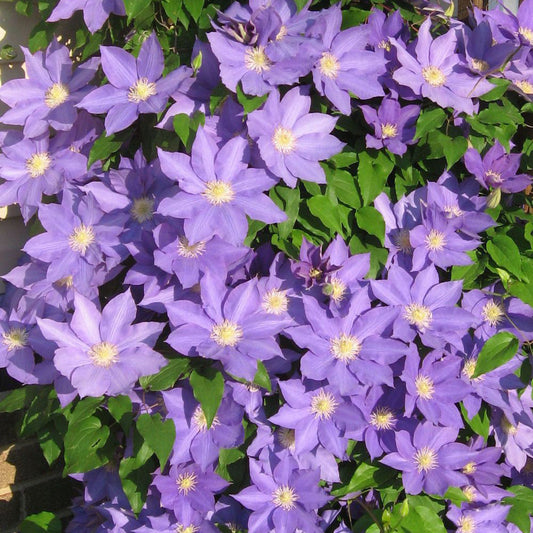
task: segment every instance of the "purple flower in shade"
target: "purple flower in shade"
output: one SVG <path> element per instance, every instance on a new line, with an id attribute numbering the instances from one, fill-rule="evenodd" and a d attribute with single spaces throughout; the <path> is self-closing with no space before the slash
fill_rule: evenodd
<path id="1" fill-rule="evenodd" d="M 140 48 L 138 59 L 119 47 L 100 46 L 102 67 L 110 83 L 95 89 L 77 105 L 93 114 L 107 113 L 105 120 L 106 133 L 110 134 L 124 129 L 132 124 L 140 114 L 149 113 L 159 113 L 165 108 L 170 94 L 175 90 L 180 81 L 181 71 L 177 70 L 162 78 L 164 63 L 163 52 L 154 32 L 144 42 Z"/>
<path id="2" fill-rule="evenodd" d="M 511 88 L 515 90 L 527 100 L 532 102 L 533 96 L 533 61 L 530 50 L 526 49 L 523 49 L 518 52 L 508 64 L 508 68 L 504 70 L 503 76 L 512 82 Z"/>
<path id="3" fill-rule="evenodd" d="M 241 445 L 244 439 L 244 432 L 242 424 L 243 410 L 232 398 L 230 394 L 226 394 L 210 427 L 208 429 L 205 415 L 199 402 L 195 400 L 190 388 L 183 387 L 163 392 L 163 397 L 168 413 L 167 418 L 172 419 L 176 428 L 176 438 L 171 459 L 172 464 L 184 463 L 190 461 L 194 461 L 204 470 L 214 466 L 218 458 L 221 448 L 231 448 Z"/>
<path id="4" fill-rule="evenodd" d="M 74 297 L 74 313 L 69 324 L 47 319 L 37 319 L 38 324 L 44 336 L 58 345 L 54 358 L 54 364 L 61 374 L 68 378 L 72 385 L 81 396 L 119 395 L 128 393 L 140 376 L 156 373 L 166 364 L 166 359 L 152 349 L 165 324 L 154 322 L 132 323 L 135 319 L 137 309 L 130 290 L 111 299 L 101 313 L 94 303 L 79 294 Z"/>
<path id="5" fill-rule="evenodd" d="M 390 365 L 405 354 L 406 347 L 402 342 L 384 337 L 384 333 L 393 321 L 397 313 L 395 309 L 384 307 L 369 309 L 368 297 L 365 291 L 361 296 L 357 294 L 352 297 L 346 316 L 330 318 L 327 311 L 311 296 L 302 296 L 308 324 L 287 329 L 285 334 L 292 338 L 297 345 L 308 350 L 301 360 L 301 371 L 303 376 L 315 380 L 325 380 L 342 395 L 354 394 L 362 385 L 377 384 L 393 384 L 393 375 Z"/>
<path id="6" fill-rule="evenodd" d="M 218 533 L 218 531 L 212 523 L 205 520 L 203 516 L 206 513 L 200 513 L 191 507 L 184 506 L 181 510 L 179 520 L 176 519 L 173 512 L 171 511 L 161 515 L 155 516 L 150 512 L 145 519 L 150 525 L 142 526 L 131 531 L 135 533 Z"/>
<path id="7" fill-rule="evenodd" d="M 123 0 L 60 0 L 47 20 L 50 22 L 71 18 L 75 11 L 82 10 L 85 22 L 91 33 L 94 33 L 100 29 L 111 13 L 123 16 L 127 14 L 126 13 Z"/>
<path id="8" fill-rule="evenodd" d="M 347 399 L 340 396 L 333 387 L 311 382 L 307 380 L 303 382 L 298 379 L 293 379 L 278 383 L 286 402 L 274 416 L 270 417 L 270 421 L 285 428 L 295 429 L 295 454 L 311 451 L 318 445 L 322 446 L 340 459 L 346 459 L 346 449 L 348 442 L 347 432 L 358 429 L 364 422 L 361 412 Z"/>
<path id="9" fill-rule="evenodd" d="M 470 265 L 472 261 L 466 252 L 479 247 L 480 241 L 458 233 L 460 222 L 457 218 L 450 218 L 444 213 L 432 206 L 429 206 L 422 210 L 422 223 L 410 231 L 410 241 L 413 248 L 413 256 L 412 267 L 413 271 L 418 271 L 432 264 L 443 269 L 453 265 Z"/>
<path id="10" fill-rule="evenodd" d="M 2 115 L 2 123 L 24 126 L 24 136 L 29 137 L 36 137 L 48 132 L 49 125 L 58 130 L 69 130 L 77 118 L 77 111 L 74 106 L 89 92 L 88 82 L 95 76 L 99 63 L 99 58 L 92 58 L 80 65 L 73 71 L 68 48 L 54 39 L 44 52 L 39 51 L 32 55 L 27 49 L 23 48 L 28 78 L 9 81 L 0 88 L 0 99 L 13 108 Z"/>
<path id="11" fill-rule="evenodd" d="M 313 77 L 314 83 L 319 93 L 325 96 L 345 115 L 351 115 L 351 93 L 362 99 L 367 99 L 384 95 L 383 88 L 379 80 L 380 76 L 386 73 L 385 62 L 383 55 L 368 49 L 370 26 L 356 26 L 340 32 L 342 17 L 340 4 L 336 4 L 321 14 L 312 31 L 320 35 L 322 42 L 322 53 L 313 69 Z"/>
<path id="12" fill-rule="evenodd" d="M 326 159 L 340 152 L 344 145 L 330 133 L 338 119 L 324 114 L 310 113 L 311 98 L 307 96 L 305 88 L 296 87 L 288 91 L 282 99 L 277 91 L 272 91 L 262 109 L 249 113 L 247 125 L 250 137 L 257 142 L 261 157 L 269 171 L 286 182 L 291 187 L 295 187 L 297 178 L 325 184 L 325 174 L 318 161 Z"/>
<path id="13" fill-rule="evenodd" d="M 452 505 L 446 516 L 457 526 L 457 533 L 470 533 L 476 531 L 490 531 L 490 533 L 507 533 L 509 531 L 504 523 L 511 507 L 510 505 L 502 505 L 498 503 L 471 508 L 462 503 L 461 508 Z"/>
<path id="14" fill-rule="evenodd" d="M 248 231 L 247 214 L 250 218 L 269 223 L 283 222 L 287 216 L 262 192 L 271 188 L 274 184 L 264 170 L 248 168 L 250 150 L 247 141 L 242 137 L 237 137 L 229 141 L 219 150 L 214 140 L 200 127 L 193 144 L 191 157 L 184 154 L 159 151 L 162 169 L 167 176 L 178 182 L 181 190 L 174 196 L 163 200 L 159 207 L 159 212 L 163 215 L 175 218 L 185 218 L 184 231 L 189 245 L 195 245 L 216 235 L 232 244 L 241 246 Z"/>
<path id="15" fill-rule="evenodd" d="M 207 241 L 200 241 L 195 244 L 190 245 L 182 229 L 182 224 L 173 224 L 163 223 L 154 230 L 154 236 L 157 248 L 154 252 L 154 264 L 166 272 L 175 274 L 184 288 L 191 288 L 199 282 L 202 274 L 212 269 L 213 264 L 217 264 L 221 271 L 230 272 L 236 268 L 250 252 L 250 249 L 243 246 L 237 247 L 215 236 Z"/>
<path id="16" fill-rule="evenodd" d="M 457 111 L 471 114 L 476 110 L 472 98 L 482 95 L 491 90 L 494 86 L 485 80 L 475 76 L 470 72 L 461 56 L 455 53 L 457 41 L 456 33 L 452 28 L 445 34 L 433 39 L 430 33 L 431 19 L 429 18 L 420 26 L 414 56 L 398 41 L 391 39 L 396 48 L 397 54 L 401 67 L 394 71 L 393 79 L 401 85 L 411 88 L 416 95 L 426 97 L 443 107 L 451 107 Z"/>
<path id="17" fill-rule="evenodd" d="M 385 97 L 377 110 L 370 106 L 362 105 L 360 107 L 368 124 L 373 126 L 374 130 L 374 135 L 366 134 L 366 143 L 367 147 L 379 149 L 386 147 L 390 152 L 399 155 L 403 155 L 407 149 L 407 144 L 414 144 L 415 124 L 420 112 L 420 107 L 416 105 L 410 105 L 402 108 L 397 100 L 389 97 Z"/>
<path id="18" fill-rule="evenodd" d="M 485 341 L 500 331 L 508 331 L 516 336 L 522 344 L 533 339 L 533 312 L 532 308 L 517 298 L 504 298 L 503 287 L 495 284 L 483 289 L 466 292 L 463 296 L 462 307 L 475 317 L 475 336 Z"/>
<path id="19" fill-rule="evenodd" d="M 42 205 L 39 211 L 39 219 L 46 231 L 30 239 L 23 248 L 28 255 L 49 264 L 46 277 L 50 282 L 72 286 L 84 294 L 90 293 L 95 284 L 101 281 L 100 275 L 110 275 L 122 260 L 125 253 L 119 244 L 119 235 L 122 230 L 124 215 L 105 215 L 96 207 L 94 197 L 90 194 L 80 199 L 67 189 L 63 193 L 63 201 L 61 205 L 53 204 Z"/>
<path id="20" fill-rule="evenodd" d="M 261 471 L 261 462 L 250 459 L 250 476 L 253 484 L 243 490 L 233 497 L 247 508 L 252 510 L 248 523 L 249 531 L 276 531 L 294 532 L 298 529 L 311 533 L 323 531 L 317 524 L 318 518 L 316 511 L 328 502 L 329 498 L 319 486 L 320 475 L 319 471 L 300 469 L 293 458 L 288 457 L 283 459 L 273 468 L 272 472 Z"/>
<path id="21" fill-rule="evenodd" d="M 131 530 L 139 525 L 131 511 L 128 512 L 114 504 L 106 502 L 96 506 L 86 504 L 80 498 L 72 508 L 73 517 L 66 529 L 66 533 L 120 533 Z"/>
<path id="22" fill-rule="evenodd" d="M 464 445 L 458 447 L 455 442 L 459 431 L 454 428 L 437 427 L 428 422 L 418 424 L 412 436 L 406 430 L 401 430 L 396 433 L 396 441 L 397 451 L 386 455 L 379 461 L 402 472 L 402 480 L 405 491 L 409 494 L 417 494 L 423 491 L 430 494 L 444 495 L 448 487 L 465 485 L 468 481 L 466 475 L 458 471 L 464 467 L 469 458 L 464 456 Z"/>
<path id="23" fill-rule="evenodd" d="M 405 399 L 405 415 L 411 417 L 416 408 L 429 421 L 436 425 L 457 428 L 463 428 L 461 415 L 455 404 L 462 400 L 468 392 L 465 382 L 460 378 L 462 359 L 454 355 L 443 356 L 442 351 L 434 351 L 427 355 L 421 360 L 417 352 L 412 352 L 407 356 L 404 369 L 401 378 L 406 384 L 407 393 Z"/>
<path id="24" fill-rule="evenodd" d="M 128 500 L 123 490 L 117 464 L 110 462 L 104 466 L 88 472 L 80 474 L 70 474 L 70 476 L 79 481 L 83 482 L 85 487 L 84 494 L 85 501 L 89 503 L 96 503 L 105 500 L 124 508 L 128 508 L 129 504 Z"/>
<path id="25" fill-rule="evenodd" d="M 412 341 L 418 332 L 424 345 L 436 348 L 442 347 L 446 342 L 461 347 L 460 340 L 473 323 L 473 315 L 455 305 L 461 296 L 462 286 L 462 281 L 454 281 L 439 283 L 439 277 L 435 267 L 431 266 L 421 271 L 413 277 L 401 267 L 393 266 L 388 270 L 388 280 L 371 281 L 372 291 L 376 298 L 397 309 L 397 317 L 394 323 L 394 336 L 407 342 Z"/>
<path id="26" fill-rule="evenodd" d="M 381 50 L 386 59 L 390 59 L 393 55 L 395 49 L 391 46 L 390 37 L 401 39 L 408 34 L 401 15 L 401 11 L 397 10 L 387 15 L 382 11 L 373 7 L 367 21 L 369 27 L 368 40 L 369 44 L 374 47 L 375 51 Z"/>
<path id="27" fill-rule="evenodd" d="M 519 192 L 525 189 L 531 182 L 531 176 L 524 174 L 518 174 L 518 169 L 520 165 L 521 154 L 507 154 L 504 148 L 497 139 L 494 144 L 486 153 L 483 158 L 474 148 L 468 149 L 464 156 L 464 162 L 468 171 L 473 174 L 475 178 L 482 187 L 487 189 L 492 188 L 501 190 L 501 192 L 512 193 Z"/>
<path id="28" fill-rule="evenodd" d="M 236 533 L 246 530 L 250 513 L 248 509 L 243 508 L 238 502 L 229 496 L 222 495 L 216 504 L 216 510 L 211 519 L 213 523 L 226 526 L 227 529 Z"/>
<path id="29" fill-rule="evenodd" d="M 252 381 L 257 370 L 257 361 L 271 359 L 282 354 L 275 337 L 287 324 L 285 317 L 266 313 L 262 307 L 256 279 L 245 282 L 232 289 L 225 287 L 223 281 L 208 272 L 200 280 L 201 294 L 203 306 L 185 301 L 167 304 L 167 309 L 173 330 L 166 341 L 180 353 L 191 356 L 199 356 L 220 360 L 225 370 L 231 374 Z"/>
<path id="30" fill-rule="evenodd" d="M 229 484 L 211 470 L 204 470 L 195 464 L 171 466 L 168 475 L 157 474 L 152 482 L 161 494 L 161 506 L 174 512 L 177 519 L 181 521 L 183 515 L 187 516 L 191 508 L 204 515 L 214 509 L 215 505 L 214 495 L 226 488 Z"/>

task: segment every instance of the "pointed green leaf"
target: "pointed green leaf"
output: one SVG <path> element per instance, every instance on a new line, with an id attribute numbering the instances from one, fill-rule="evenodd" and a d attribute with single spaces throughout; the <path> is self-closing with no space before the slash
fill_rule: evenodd
<path id="1" fill-rule="evenodd" d="M 195 397 L 200 404 L 206 418 L 207 427 L 210 427 L 221 402 L 224 390 L 224 378 L 220 372 L 211 367 L 208 367 L 196 370 L 191 373 L 190 382 L 193 389 L 193 393 Z"/>
<path id="2" fill-rule="evenodd" d="M 472 378 L 476 378 L 501 366 L 512 358 L 517 353 L 519 346 L 519 341 L 515 336 L 508 332 L 500 332 L 487 340 L 480 351 L 477 361 L 475 371 Z"/>
<path id="3" fill-rule="evenodd" d="M 175 429 L 174 422 L 170 419 L 162 421 L 160 414 L 156 413 L 155 415 L 143 414 L 138 418 L 136 425 L 139 432 L 157 456 L 162 470 L 165 466 L 175 441 L 176 434 Z"/>

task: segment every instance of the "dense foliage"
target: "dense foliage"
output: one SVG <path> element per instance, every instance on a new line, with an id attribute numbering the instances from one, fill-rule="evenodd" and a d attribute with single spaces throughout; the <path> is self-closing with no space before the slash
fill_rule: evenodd
<path id="1" fill-rule="evenodd" d="M 78 532 L 385 532 L 530 532 L 533 503 L 533 417 L 531 342 L 533 338 L 533 221 L 528 172 L 532 165 L 533 0 L 525 0 L 517 13 L 475 10 L 465 23 L 431 2 L 259 0 L 242 3 L 164 0 L 18 0 L 16 10 L 28 14 L 37 8 L 43 17 L 25 50 L 27 77 L 1 86 L 0 99 L 10 107 L 0 120 L 12 128 L 0 136 L 0 205 L 18 204 L 31 233 L 19 265 L 9 273 L 0 316 L 0 366 L 23 385 L 0 401 L 2 411 L 22 411 L 21 436 L 36 436 L 49 463 L 62 462 L 65 472 L 83 483 L 67 531 Z M 58 518 L 46 512 L 26 519 L 20 530 L 60 531 Z M 70 38 L 62 20 L 73 17 L 75 32 Z"/>

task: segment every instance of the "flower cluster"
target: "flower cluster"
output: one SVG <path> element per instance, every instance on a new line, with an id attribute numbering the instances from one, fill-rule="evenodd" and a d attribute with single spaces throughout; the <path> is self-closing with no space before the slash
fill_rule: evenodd
<path id="1" fill-rule="evenodd" d="M 23 384 L 52 385 L 63 408 L 104 396 L 105 416 L 115 416 L 115 402 L 126 397 L 134 412 L 122 430 L 113 457 L 98 469 L 76 475 L 86 488 L 67 531 L 198 532 L 248 530 L 252 532 L 349 531 L 360 507 L 375 509 L 384 521 L 386 506 L 404 491 L 406 499 L 424 492 L 446 501 L 447 520 L 464 533 L 484 527 L 489 531 L 516 532 L 508 517 L 509 485 L 533 485 L 529 472 L 533 461 L 533 421 L 531 390 L 520 378 L 523 346 L 533 341 L 533 310 L 497 282 L 467 291 L 458 272 L 472 264 L 495 220 L 486 210 L 500 205 L 502 195 L 524 191 L 532 179 L 519 171 L 521 158 L 497 141 L 484 154 L 465 146 L 463 180 L 449 170 L 408 191 L 374 194 L 372 211 L 384 220 L 384 261 L 377 280 L 373 256 L 338 234 L 325 248 L 309 241 L 313 234 L 299 233 L 299 257 L 265 246 L 249 247 L 262 227 L 295 223 L 286 205 L 279 204 L 276 191 L 325 190 L 327 161 L 341 155 L 357 120 L 360 146 L 388 152 L 399 160 L 418 141 L 415 133 L 424 105 L 453 109 L 457 125 L 468 131 L 466 116 L 475 116 L 482 96 L 504 79 L 520 97 L 532 98 L 533 0 L 525 0 L 517 17 L 476 10 L 473 29 L 457 21 L 437 33 L 431 17 L 425 18 L 414 41 L 401 14 L 373 10 L 365 23 L 344 29 L 340 3 L 321 11 L 297 10 L 293 0 L 251 1 L 246 5 L 234 4 L 219 16 L 205 42 L 195 45 L 201 65 L 165 71 L 165 57 L 155 32 L 146 37 L 136 57 L 116 46 L 101 46 L 99 57 L 73 67 L 67 47 L 55 41 L 43 52 L 25 53 L 28 79 L 8 82 L 0 88 L 0 99 L 10 106 L 2 122 L 23 128 L 0 137 L 0 205 L 18 203 L 25 219 L 40 227 L 24 246 L 25 256 L 5 278 L 9 283 L 0 316 L 0 366 Z M 204 113 L 188 152 L 161 141 L 140 146 L 127 133 L 157 116 L 158 134 L 167 134 L 181 114 Z M 90 31 L 97 31 L 110 13 L 125 15 L 123 1 L 59 1 L 49 20 L 65 19 L 81 8 Z M 399 482 L 387 501 L 368 484 L 346 492 L 346 474 L 361 464 Z M 488 340 L 501 332 L 519 342 L 504 364 L 480 374 L 477 361 Z M 138 442 L 143 416 L 176 430 L 165 461 L 160 447 Z M 120 159 L 94 161 L 91 149 L 103 133 L 126 139 Z M 125 464 L 145 480 L 143 501 L 133 504 L 123 472 Z M 170 370 L 181 364 L 171 384 L 161 389 L 140 386 L 139 379 Z M 211 410 L 197 382 L 208 380 L 220 401 Z M 209 96 L 222 83 L 227 98 L 212 110 Z M 241 103 L 251 96 L 264 97 L 259 107 L 245 109 Z M 487 418 L 485 440 L 470 431 Z M 107 82 L 90 86 L 100 66 Z M 148 463 L 150 445 L 161 463 Z M 240 475 L 228 473 L 234 463 L 239 465 Z M 449 501 L 449 488 L 461 495 Z"/>

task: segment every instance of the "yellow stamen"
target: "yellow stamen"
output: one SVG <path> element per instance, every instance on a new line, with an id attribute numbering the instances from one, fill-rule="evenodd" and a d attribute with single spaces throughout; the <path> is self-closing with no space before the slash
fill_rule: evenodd
<path id="1" fill-rule="evenodd" d="M 329 52 L 324 52 L 321 57 L 319 64 L 319 69 L 322 75 L 330 79 L 337 79 L 340 68 L 340 64 L 338 60 L 334 55 Z"/>
<path id="2" fill-rule="evenodd" d="M 384 123 L 386 124 L 382 124 L 381 128 L 382 132 L 382 137 L 383 139 L 392 138 L 396 137 L 398 134 L 398 129 L 396 124 L 388 123 Z"/>
<path id="3" fill-rule="evenodd" d="M 415 385 L 418 395 L 423 399 L 429 400 L 433 397 L 435 389 L 434 387 L 434 383 L 432 379 L 426 376 L 418 375 L 415 381 Z"/>
<path id="4" fill-rule="evenodd" d="M 128 93 L 128 101 L 138 104 L 147 100 L 152 96 L 157 95 L 157 90 L 155 82 L 151 82 L 146 78 L 144 77 L 137 80 L 135 84 L 130 87 Z"/>
<path id="5" fill-rule="evenodd" d="M 466 474 L 472 474 L 476 472 L 477 468 L 477 466 L 475 462 L 469 462 L 463 467 L 462 471 Z"/>
<path id="6" fill-rule="evenodd" d="M 531 83 L 527 80 L 519 80 L 513 82 L 515 86 L 516 86 L 524 93 L 529 95 L 533 94 L 533 84 Z"/>
<path id="7" fill-rule="evenodd" d="M 339 404 L 331 393 L 325 392 L 322 388 L 318 393 L 313 396 L 311 400 L 311 411 L 315 416 L 315 418 L 321 419 L 330 419 L 332 415 L 335 411 Z"/>
<path id="8" fill-rule="evenodd" d="M 489 64 L 485 60 L 477 59 L 472 59 L 471 62 L 472 68 L 480 72 L 486 72 L 489 68 Z"/>
<path id="9" fill-rule="evenodd" d="M 471 380 L 475 382 L 483 381 L 484 377 L 483 375 L 476 378 L 472 379 L 473 374 L 474 374 L 477 363 L 477 359 L 473 357 L 469 357 L 465 362 L 462 371 L 462 375 Z"/>
<path id="10" fill-rule="evenodd" d="M 501 420 L 501 426 L 503 431 L 508 435 L 509 435 L 513 436 L 517 434 L 518 430 L 517 426 L 513 425 L 504 415 Z"/>
<path id="11" fill-rule="evenodd" d="M 186 526 L 182 524 L 178 524 L 176 528 L 176 533 L 197 533 L 201 527 L 192 525 Z"/>
<path id="12" fill-rule="evenodd" d="M 444 233 L 434 229 L 431 229 L 425 239 L 426 247 L 431 251 L 439 251 L 443 250 L 443 249 L 446 244 L 446 238 Z"/>
<path id="13" fill-rule="evenodd" d="M 427 472 L 437 467 L 438 465 L 436 452 L 432 449 L 428 447 L 423 447 L 414 454 L 414 460 L 417 465 L 417 469 L 419 473 L 423 471 Z"/>
<path id="14" fill-rule="evenodd" d="M 221 205 L 232 201 L 235 195 L 231 184 L 232 183 L 220 180 L 214 180 L 207 182 L 205 189 L 201 194 L 213 205 Z"/>
<path id="15" fill-rule="evenodd" d="M 288 298 L 286 294 L 286 291 L 282 291 L 278 289 L 272 289 L 265 294 L 262 299 L 262 309 L 269 314 L 280 315 L 288 310 Z"/>
<path id="16" fill-rule="evenodd" d="M 322 272 L 320 269 L 316 268 L 311 268 L 309 272 L 309 276 L 313 279 L 318 279 L 322 276 Z"/>
<path id="17" fill-rule="evenodd" d="M 284 127 L 280 125 L 275 128 L 275 130 L 272 138 L 272 142 L 276 150 L 281 153 L 285 155 L 289 154 L 295 150 L 296 146 L 296 138 L 290 129 Z"/>
<path id="18" fill-rule="evenodd" d="M 396 420 L 393 413 L 390 409 L 383 407 L 378 407 L 371 413 L 370 420 L 371 425 L 375 427 L 380 430 L 389 430 L 393 428 L 395 424 Z"/>
<path id="19" fill-rule="evenodd" d="M 177 252 L 180 256 L 188 259 L 200 257 L 204 253 L 206 244 L 203 240 L 190 246 L 186 237 L 183 236 L 178 238 Z"/>
<path id="20" fill-rule="evenodd" d="M 28 337 L 28 332 L 23 328 L 12 328 L 2 334 L 2 343 L 6 346 L 8 351 L 15 351 L 27 345 Z"/>
<path id="21" fill-rule="evenodd" d="M 391 49 L 391 45 L 389 40 L 388 39 L 384 39 L 378 43 L 378 48 L 383 49 L 387 51 L 390 51 Z"/>
<path id="22" fill-rule="evenodd" d="M 26 168 L 31 178 L 36 178 L 44 175 L 51 165 L 52 161 L 48 152 L 41 152 L 33 154 L 29 159 L 26 160 Z"/>
<path id="23" fill-rule="evenodd" d="M 420 329 L 425 329 L 429 327 L 432 321 L 432 312 L 428 307 L 421 304 L 415 303 L 411 303 L 405 307 L 403 316 L 411 325 L 415 325 Z"/>
<path id="24" fill-rule="evenodd" d="M 55 285 L 61 287 L 72 288 L 74 285 L 73 281 L 73 277 L 72 275 L 68 275 L 54 282 Z"/>
<path id="25" fill-rule="evenodd" d="M 265 71 L 268 71 L 271 67 L 271 62 L 267 55 L 266 55 L 264 46 L 257 46 L 259 47 L 249 48 L 245 51 L 244 62 L 246 68 L 259 74 Z"/>
<path id="26" fill-rule="evenodd" d="M 178 487 L 178 492 L 181 494 L 188 495 L 190 491 L 194 491 L 197 484 L 197 475 L 191 471 L 186 473 L 181 473 L 176 480 L 176 483 Z"/>
<path id="27" fill-rule="evenodd" d="M 447 205 L 443 207 L 443 210 L 447 216 L 447 218 L 450 218 L 462 216 L 465 213 L 456 205 Z"/>
<path id="28" fill-rule="evenodd" d="M 394 239 L 394 243 L 402 252 L 410 254 L 413 250 L 412 246 L 410 242 L 410 235 L 409 230 L 405 229 L 401 229 Z"/>
<path id="29" fill-rule="evenodd" d="M 115 344 L 105 341 L 92 345 L 88 353 L 88 354 L 94 365 L 106 368 L 108 368 L 119 361 L 118 356 L 119 352 L 118 348 Z"/>
<path id="30" fill-rule="evenodd" d="M 295 433 L 294 429 L 283 428 L 279 428 L 277 433 L 280 444 L 285 448 L 289 449 L 290 451 L 294 451 L 295 447 Z"/>
<path id="31" fill-rule="evenodd" d="M 435 66 L 429 66 L 422 69 L 422 75 L 424 79 L 427 83 L 433 87 L 440 87 L 444 85 L 446 81 L 446 77 L 440 68 Z"/>
<path id="32" fill-rule="evenodd" d="M 87 250 L 89 246 L 95 242 L 95 235 L 94 230 L 92 226 L 87 226 L 82 223 L 74 229 L 69 238 L 69 245 L 72 250 L 81 254 L 84 255 Z"/>
<path id="33" fill-rule="evenodd" d="M 462 516 L 459 520 L 459 526 L 457 530 L 457 533 L 473 533 L 475 532 L 477 528 L 473 518 L 468 516 Z"/>
<path id="34" fill-rule="evenodd" d="M 523 38 L 529 42 L 529 44 L 533 46 L 533 29 L 526 27 L 519 27 L 518 32 Z"/>
<path id="35" fill-rule="evenodd" d="M 221 323 L 213 326 L 210 337 L 220 346 L 229 346 L 234 347 L 239 341 L 242 338 L 243 334 L 242 328 L 237 324 L 226 319 Z"/>
<path id="36" fill-rule="evenodd" d="M 346 364 L 356 359 L 362 348 L 361 342 L 354 335 L 343 334 L 330 340 L 330 351 L 333 357 Z"/>
<path id="37" fill-rule="evenodd" d="M 54 83 L 45 93 L 45 105 L 50 108 L 53 109 L 57 107 L 66 101 L 69 95 L 68 87 L 61 83 Z"/>
<path id="38" fill-rule="evenodd" d="M 207 420 L 204 412 L 201 406 L 199 404 L 195 410 L 193 414 L 192 419 L 193 423 L 197 429 L 199 431 L 203 432 L 207 430 Z M 210 428 L 216 427 L 220 422 L 217 416 L 215 416 L 211 424 Z"/>
<path id="39" fill-rule="evenodd" d="M 298 499 L 298 496 L 295 492 L 293 488 L 286 485 L 282 485 L 277 488 L 272 494 L 272 501 L 277 507 L 281 507 L 283 510 L 287 511 L 291 510 L 295 508 L 295 503 Z"/>
<path id="40" fill-rule="evenodd" d="M 489 300 L 482 308 L 482 316 L 484 321 L 489 323 L 493 327 L 501 323 L 504 319 L 505 315 L 504 311 L 500 305 L 493 300 Z"/>
<path id="41" fill-rule="evenodd" d="M 477 492 L 474 486 L 470 485 L 463 488 L 462 491 L 467 500 L 467 501 L 471 502 L 475 500 L 477 493 Z"/>
<path id="42" fill-rule="evenodd" d="M 338 278 L 332 278 L 325 286 L 323 290 L 324 294 L 328 295 L 337 305 L 343 300 L 347 290 L 346 284 L 342 280 Z"/>
<path id="43" fill-rule="evenodd" d="M 131 210 L 131 215 L 137 222 L 142 223 L 152 219 L 153 215 L 154 199 L 147 197 L 140 197 L 134 201 Z"/>
<path id="44" fill-rule="evenodd" d="M 284 25 L 282 25 L 275 39 L 276 41 L 280 41 L 287 35 L 288 31 L 286 26 Z"/>

